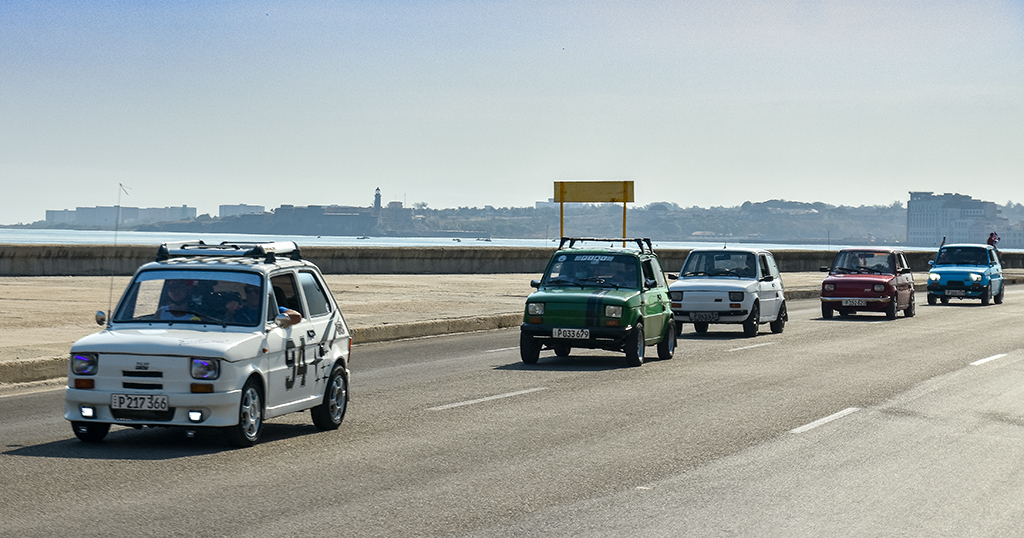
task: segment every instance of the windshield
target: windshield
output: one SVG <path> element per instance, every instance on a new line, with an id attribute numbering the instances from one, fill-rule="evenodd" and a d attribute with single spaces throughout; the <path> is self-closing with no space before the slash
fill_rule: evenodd
<path id="1" fill-rule="evenodd" d="M 714 251 L 712 252 L 691 252 L 687 258 L 680 273 L 680 277 L 697 276 L 756 278 L 756 262 L 754 253 L 742 252 L 730 252 Z"/>
<path id="2" fill-rule="evenodd" d="M 945 247 L 940 250 L 934 265 L 988 265 L 988 258 L 986 249 L 975 247 Z"/>
<path id="3" fill-rule="evenodd" d="M 262 276 L 257 274 L 240 272 L 189 270 L 154 270 L 140 273 L 125 292 L 113 321 L 120 322 L 160 321 L 174 323 L 211 323 L 225 325 L 256 326 L 262 319 Z"/>
<path id="4" fill-rule="evenodd" d="M 858 273 L 895 274 L 895 255 L 887 252 L 859 251 L 843 251 L 838 253 L 834 262 L 832 272 L 837 273 Z"/>
<path id="5" fill-rule="evenodd" d="M 639 285 L 638 261 L 636 257 L 625 255 L 597 254 L 559 254 L 551 264 L 544 280 L 545 286 L 588 286 L 638 289 Z"/>

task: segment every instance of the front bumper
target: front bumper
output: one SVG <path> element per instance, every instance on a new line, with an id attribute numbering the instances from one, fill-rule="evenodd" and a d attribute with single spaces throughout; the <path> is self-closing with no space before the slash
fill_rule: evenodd
<path id="1" fill-rule="evenodd" d="M 927 287 L 928 293 L 939 297 L 954 297 L 961 298 L 965 297 L 974 298 L 980 298 L 988 288 L 988 282 L 982 281 L 967 284 L 961 281 L 950 281 L 945 283 L 941 282 L 929 283 Z"/>
<path id="2" fill-rule="evenodd" d="M 580 327 L 590 331 L 590 337 L 585 339 L 553 338 L 553 332 L 555 328 L 568 328 L 561 326 L 556 327 L 552 325 L 521 323 L 521 332 L 534 338 L 537 342 L 549 347 L 557 345 L 565 345 L 578 348 L 620 350 L 625 340 L 633 330 L 633 326 L 621 327 Z"/>
<path id="3" fill-rule="evenodd" d="M 112 394 L 133 393 L 129 390 L 109 391 L 66 388 L 64 418 L 70 421 L 118 424 L 129 426 L 223 427 L 238 424 L 241 390 L 225 392 L 200 394 L 186 393 L 160 393 L 168 396 L 169 409 L 165 412 L 127 411 L 113 410 L 110 405 Z M 84 405 L 91 407 L 96 411 L 93 418 L 82 417 L 81 409 Z M 189 411 L 202 411 L 202 420 L 195 422 L 189 419 Z"/>
<path id="4" fill-rule="evenodd" d="M 864 311 L 884 311 L 889 305 L 892 299 L 890 296 L 880 297 L 823 297 L 820 298 L 822 304 L 836 309 L 840 309 Z M 859 304 L 859 302 L 864 302 L 864 304 Z"/>

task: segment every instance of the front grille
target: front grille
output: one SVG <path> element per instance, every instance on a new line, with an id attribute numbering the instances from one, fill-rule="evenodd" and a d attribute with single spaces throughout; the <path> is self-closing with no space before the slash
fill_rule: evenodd
<path id="1" fill-rule="evenodd" d="M 123 382 L 122 384 L 123 388 L 127 389 L 150 390 L 163 390 L 163 384 L 153 383 L 141 383 Z"/>
<path id="2" fill-rule="evenodd" d="M 142 421 L 165 422 L 173 420 L 175 409 L 173 407 L 166 410 L 159 411 L 145 410 L 125 410 L 111 409 L 111 413 L 116 420 L 129 420 Z"/>
<path id="3" fill-rule="evenodd" d="M 132 377 L 155 378 L 163 378 L 163 373 L 159 371 L 144 371 L 128 370 L 124 370 L 121 374 L 125 377 Z"/>

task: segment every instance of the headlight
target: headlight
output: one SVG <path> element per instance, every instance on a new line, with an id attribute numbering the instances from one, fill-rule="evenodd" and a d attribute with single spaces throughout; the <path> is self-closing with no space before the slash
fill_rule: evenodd
<path id="1" fill-rule="evenodd" d="M 605 316 L 611 318 L 622 318 L 622 306 L 605 305 Z"/>
<path id="2" fill-rule="evenodd" d="M 886 285 L 882 284 L 875 284 L 873 288 L 875 292 L 884 292 L 886 289 Z"/>
<path id="3" fill-rule="evenodd" d="M 545 307 L 544 303 L 527 303 L 527 310 L 529 315 L 544 315 L 545 311 Z"/>
<path id="4" fill-rule="evenodd" d="M 931 281 L 938 281 L 941 279 L 941 275 L 937 273 L 929 273 L 928 278 Z"/>
<path id="5" fill-rule="evenodd" d="M 92 353 L 73 353 L 70 359 L 72 366 L 72 371 L 77 375 L 93 375 L 97 373 L 98 369 L 98 354 Z"/>
<path id="6" fill-rule="evenodd" d="M 729 292 L 729 298 L 730 302 L 742 302 L 744 298 L 744 292 L 731 291 L 733 292 Z"/>
<path id="7" fill-rule="evenodd" d="M 978 273 L 971 273 L 970 275 L 970 279 L 975 282 L 978 282 L 982 280 L 982 275 Z"/>
<path id="8" fill-rule="evenodd" d="M 197 358 L 193 358 L 191 362 L 191 375 L 194 379 L 213 380 L 219 378 L 219 365 L 220 361 L 216 359 Z"/>
<path id="9" fill-rule="evenodd" d="M 669 293 L 669 296 L 672 301 L 682 301 L 684 296 L 684 292 L 680 291 L 673 291 Z"/>
<path id="10" fill-rule="evenodd" d="M 833 284 L 824 284 L 823 286 L 823 290 L 826 291 L 831 292 L 835 290 L 835 285 Z"/>

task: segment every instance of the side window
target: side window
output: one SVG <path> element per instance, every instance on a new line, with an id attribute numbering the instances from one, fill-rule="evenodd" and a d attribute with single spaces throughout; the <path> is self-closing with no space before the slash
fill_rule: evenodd
<path id="1" fill-rule="evenodd" d="M 271 292 L 268 295 L 267 322 L 273 322 L 276 317 L 279 313 L 278 304 L 276 298 L 275 293 Z"/>
<path id="2" fill-rule="evenodd" d="M 330 313 L 331 309 L 331 305 L 324 288 L 314 274 L 310 272 L 304 271 L 299 273 L 299 279 L 309 310 L 310 317 L 314 317 Z"/>
<path id="3" fill-rule="evenodd" d="M 660 265 L 659 261 L 656 259 L 652 259 L 650 262 L 654 273 L 654 277 L 657 282 L 658 287 L 667 287 L 667 284 L 665 280 L 664 272 Z"/>
<path id="4" fill-rule="evenodd" d="M 769 254 L 767 257 L 770 273 L 777 281 L 781 281 L 781 275 L 776 262 L 773 256 Z"/>
<path id="5" fill-rule="evenodd" d="M 271 277 L 271 283 L 272 289 L 278 306 L 297 311 L 301 314 L 304 314 L 293 274 L 286 273 Z"/>
<path id="6" fill-rule="evenodd" d="M 642 269 L 644 277 L 645 282 L 652 279 L 656 280 L 655 272 L 652 266 L 651 260 L 643 260 L 642 265 Z"/>
<path id="7" fill-rule="evenodd" d="M 761 275 L 761 278 L 763 278 L 770 275 L 773 276 L 771 271 L 769 267 L 767 259 L 765 255 L 762 254 L 758 256 Z"/>
<path id="8" fill-rule="evenodd" d="M 990 253 L 992 263 L 996 265 L 1001 265 L 1001 263 L 999 259 L 997 251 L 993 249 L 989 251 Z"/>
<path id="9" fill-rule="evenodd" d="M 897 269 L 901 271 L 909 269 L 909 264 L 906 259 L 904 253 L 899 253 L 897 259 L 898 267 Z"/>

